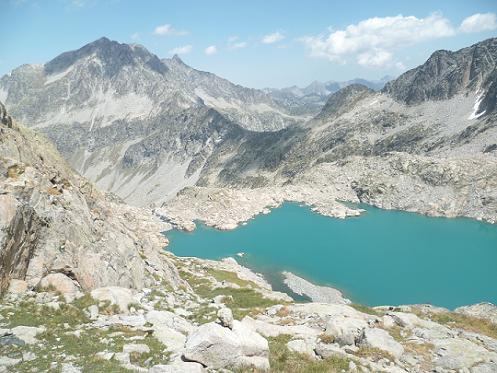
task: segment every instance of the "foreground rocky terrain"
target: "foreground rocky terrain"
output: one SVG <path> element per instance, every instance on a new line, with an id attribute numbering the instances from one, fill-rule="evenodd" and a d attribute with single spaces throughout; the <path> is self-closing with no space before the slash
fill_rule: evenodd
<path id="1" fill-rule="evenodd" d="M 186 286 L 174 290 L 159 280 L 148 288 L 138 290 L 118 287 L 101 287 L 89 292 L 81 292 L 76 282 L 62 274 L 45 276 L 40 287 L 27 291 L 22 280 L 13 281 L 0 306 L 0 370 L 7 372 L 151 372 L 285 372 L 469 372 L 476 373 L 497 371 L 497 307 L 487 304 L 464 307 L 454 312 L 426 305 L 369 308 L 364 306 L 327 303 L 295 303 L 286 295 L 273 292 L 263 279 L 238 265 L 233 259 L 217 262 L 175 257 L 165 254 L 177 267 Z"/>

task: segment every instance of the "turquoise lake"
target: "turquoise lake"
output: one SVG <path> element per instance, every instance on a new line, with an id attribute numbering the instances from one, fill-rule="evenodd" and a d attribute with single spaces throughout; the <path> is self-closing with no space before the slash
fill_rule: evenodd
<path id="1" fill-rule="evenodd" d="M 166 248 L 179 256 L 193 256 L 209 259 L 219 259 L 230 256 L 235 257 L 239 263 L 263 274 L 277 290 L 288 291 L 282 283 L 280 272 L 284 270 L 290 271 L 314 283 L 331 286 L 341 290 L 352 301 L 372 306 L 420 303 L 428 303 L 453 309 L 458 306 L 487 301 L 497 304 L 497 226 L 463 218 L 452 219 L 427 217 L 419 214 L 384 210 L 360 205 L 366 211 L 363 215 L 342 220 L 322 216 L 296 204 L 287 203 L 265 215 L 261 215 L 232 231 L 221 231 L 199 224 L 194 232 L 172 231 L 166 232 L 171 244 Z M 235 255 L 243 251 L 246 255 L 241 258 Z"/>

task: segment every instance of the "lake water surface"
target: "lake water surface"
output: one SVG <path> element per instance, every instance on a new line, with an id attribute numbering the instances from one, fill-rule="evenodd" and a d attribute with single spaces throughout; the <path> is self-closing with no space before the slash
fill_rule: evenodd
<path id="1" fill-rule="evenodd" d="M 171 242 L 167 249 L 180 256 L 193 256 L 209 259 L 218 259 L 230 256 L 235 257 L 239 263 L 264 274 L 276 289 L 284 290 L 279 273 L 284 270 L 290 271 L 315 283 L 338 288 L 349 298 L 355 302 L 373 306 L 421 303 L 429 303 L 450 308 L 485 301 L 497 304 L 497 226 L 463 218 L 452 219 L 427 217 L 422 215 L 397 211 L 389 211 L 361 205 L 366 211 L 362 216 L 342 220 L 322 216 L 312 212 L 309 208 L 288 203 L 266 215 L 261 215 L 232 231 L 221 231 L 199 224 L 194 232 L 171 231 L 166 233 Z M 242 259 L 235 255 L 240 252 L 246 253 Z"/>

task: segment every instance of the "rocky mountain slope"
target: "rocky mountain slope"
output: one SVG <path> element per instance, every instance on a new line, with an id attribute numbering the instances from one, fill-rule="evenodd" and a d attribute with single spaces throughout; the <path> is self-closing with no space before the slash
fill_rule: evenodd
<path id="1" fill-rule="evenodd" d="M 325 104 L 329 96 L 343 88 L 353 84 L 361 84 L 373 90 L 378 91 L 382 89 L 387 82 L 394 79 L 388 75 L 378 80 L 354 79 L 347 81 L 340 82 L 336 81 L 327 81 L 325 82 L 315 81 L 303 88 L 296 86 L 287 87 L 279 89 L 273 88 L 268 88 L 264 89 L 274 100 L 291 108 L 293 112 L 297 113 L 310 115 L 314 116 L 317 115 Z"/>
<path id="2" fill-rule="evenodd" d="M 86 290 L 109 285 L 140 288 L 149 284 L 156 276 L 176 287 L 181 283 L 176 268 L 159 253 L 167 242 L 159 232 L 168 227 L 147 211 L 125 205 L 112 196 L 100 192 L 88 181 L 75 174 L 52 145 L 42 136 L 12 121 L 5 111 L 4 106 L 0 103 L 0 181 L 0 291 L 4 291 L 12 278 L 25 280 L 30 287 L 37 286 L 44 277 L 51 274 L 63 274 L 77 281 L 79 287 Z M 143 254 L 149 258 L 145 262 Z"/>
<path id="3" fill-rule="evenodd" d="M 26 120 L 34 120 L 36 130 L 47 133 L 73 167 L 102 188 L 114 192 L 133 205 L 162 206 L 179 221 L 189 221 L 197 216 L 212 220 L 205 206 L 213 207 L 212 214 L 220 216 L 208 190 L 222 198 L 240 197 L 238 192 L 216 194 L 222 188 L 235 188 L 251 198 L 250 188 L 260 188 L 251 214 L 258 212 L 263 201 L 291 199 L 315 205 L 322 211 L 334 211 L 342 217 L 345 210 L 333 198 L 444 216 L 466 216 L 497 222 L 496 168 L 497 136 L 495 109 L 496 39 L 489 39 L 455 52 L 441 51 L 434 53 L 426 63 L 389 82 L 380 93 L 359 84 L 352 84 L 332 94 L 318 115 L 305 123 L 295 116 L 293 121 L 277 120 L 290 115 L 262 92 L 236 86 L 211 74 L 197 71 L 187 66 L 177 57 L 161 61 L 139 46 L 130 46 L 102 39 L 77 51 L 65 53 L 42 67 L 24 66 L 0 80 L 0 94 L 12 103 L 14 111 Z M 233 216 L 246 215 L 238 209 L 233 200 Z M 31 108 L 43 106 L 40 115 Z M 61 108 L 55 115 L 53 101 Z M 229 220 L 220 217 L 218 226 Z M 170 199 L 185 188 L 175 199 Z"/>
<path id="4" fill-rule="evenodd" d="M 114 192 L 127 201 L 136 205 L 144 205 L 165 200 L 183 187 L 195 183 L 200 169 L 212 150 L 232 129 L 245 128 L 249 130 L 278 130 L 289 125 L 303 122 L 304 118 L 288 114 L 285 108 L 260 91 L 237 86 L 212 74 L 200 72 L 187 66 L 176 56 L 169 60 L 161 60 L 141 46 L 122 44 L 103 38 L 74 51 L 64 53 L 44 65 L 24 65 L 0 79 L 0 99 L 8 105 L 10 111 L 16 118 L 48 136 L 76 170 L 96 183 L 100 188 Z"/>
<path id="5" fill-rule="evenodd" d="M 437 53 L 424 65 L 406 73 L 387 85 L 383 92 L 375 92 L 362 85 L 351 85 L 333 94 L 318 116 L 303 126 L 292 126 L 275 133 L 244 133 L 243 137 L 224 142 L 211 154 L 196 185 L 204 187 L 268 187 L 292 185 L 306 191 L 298 198 L 312 203 L 324 188 L 339 199 L 367 202 L 384 208 L 395 208 L 437 215 L 454 216 L 462 215 L 495 222 L 497 207 L 497 121 L 493 110 L 494 98 L 495 46 L 497 39 L 490 39 L 452 54 L 455 61 L 464 60 L 466 64 L 458 69 L 440 67 L 437 85 L 431 91 L 443 92 L 452 78 L 456 81 L 463 76 L 475 75 L 451 94 L 443 93 L 437 98 L 426 99 L 419 103 L 405 102 L 400 99 L 405 89 L 403 83 L 412 77 L 423 80 L 428 66 L 436 65 Z M 273 196 L 272 188 L 264 189 Z M 473 66 L 471 70 L 464 70 L 464 66 Z M 464 71 L 458 76 L 454 71 Z M 493 57 L 485 57 L 489 52 Z"/>

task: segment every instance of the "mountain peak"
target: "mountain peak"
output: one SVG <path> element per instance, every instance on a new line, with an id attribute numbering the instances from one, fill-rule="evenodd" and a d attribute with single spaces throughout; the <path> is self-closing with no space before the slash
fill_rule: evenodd
<path id="1" fill-rule="evenodd" d="M 44 67 L 46 74 L 53 74 L 65 70 L 78 61 L 93 55 L 100 60 L 105 74 L 112 76 L 120 70 L 123 66 L 144 64 L 156 72 L 163 73 L 167 72 L 167 67 L 162 63 L 158 57 L 151 53 L 144 46 L 130 45 L 111 40 L 106 37 L 102 37 L 90 43 L 89 43 L 77 50 L 67 52 L 63 53 L 47 63 Z"/>
<path id="2" fill-rule="evenodd" d="M 346 108 L 354 104 L 358 100 L 370 94 L 374 93 L 374 91 L 366 86 L 361 84 L 354 83 L 345 87 L 341 89 L 329 96 L 328 100 L 322 110 L 318 117 L 327 118 L 343 112 L 347 109 Z"/>
<path id="3" fill-rule="evenodd" d="M 186 65 L 184 61 L 180 58 L 178 54 L 174 54 L 172 58 L 169 60 L 179 65 Z"/>
<path id="4" fill-rule="evenodd" d="M 91 46 L 105 46 L 113 43 L 117 43 L 116 41 L 112 41 L 106 37 L 104 36 L 86 45 Z"/>
<path id="5" fill-rule="evenodd" d="M 434 52 L 424 64 L 408 71 L 401 75 L 396 79 L 386 84 L 383 91 L 398 101 L 408 104 L 416 104 L 430 100 L 441 100 L 448 99 L 462 92 L 478 89 L 489 85 L 492 81 L 494 72 L 497 65 L 497 38 L 491 38 L 462 49 L 455 51 L 439 50 Z"/>

